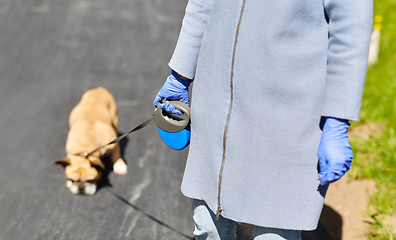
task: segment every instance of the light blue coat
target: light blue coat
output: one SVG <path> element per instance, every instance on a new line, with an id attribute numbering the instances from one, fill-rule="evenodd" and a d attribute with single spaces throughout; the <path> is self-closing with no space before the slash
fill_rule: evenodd
<path id="1" fill-rule="evenodd" d="M 192 138 L 181 191 L 188 197 L 205 200 L 215 214 L 220 206 L 222 215 L 227 218 L 260 226 L 289 229 L 311 230 L 316 228 L 323 204 L 326 188 L 320 187 L 317 178 L 317 152 L 321 135 L 319 124 L 322 115 L 358 121 L 367 64 L 369 40 L 372 28 L 372 0 L 189 0 L 179 38 L 169 66 L 184 77 L 195 78 L 192 94 Z"/>

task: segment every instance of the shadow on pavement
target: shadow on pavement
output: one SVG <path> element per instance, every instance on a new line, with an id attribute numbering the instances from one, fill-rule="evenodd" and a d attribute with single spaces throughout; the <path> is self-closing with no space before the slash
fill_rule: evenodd
<path id="1" fill-rule="evenodd" d="M 343 223 L 342 218 L 339 213 L 338 213 L 326 204 L 323 208 L 317 229 L 313 231 L 309 231 L 303 232 L 302 236 L 302 240 L 342 240 L 342 225 Z"/>
<path id="2" fill-rule="evenodd" d="M 112 186 L 108 177 L 111 171 L 112 173 L 113 169 L 113 165 L 112 161 L 109 156 L 103 156 L 101 160 L 105 166 L 105 170 L 102 174 L 102 176 L 98 183 L 97 190 L 99 191 L 101 188 L 106 187 L 110 187 Z M 128 143 L 128 137 L 126 136 L 125 138 L 121 139 L 119 143 L 120 149 L 120 153 L 121 157 L 125 162 L 128 166 L 128 163 L 126 159 L 125 158 L 125 150 Z M 123 135 L 124 133 L 119 132 L 118 135 L 118 137 Z"/>
<path id="3" fill-rule="evenodd" d="M 112 187 L 112 183 L 111 185 L 108 175 L 113 171 L 113 166 L 111 158 L 109 156 L 105 156 L 101 158 L 103 165 L 104 163 L 105 168 L 99 181 L 98 182 L 97 191 L 101 191 L 102 188 L 107 187 Z"/>

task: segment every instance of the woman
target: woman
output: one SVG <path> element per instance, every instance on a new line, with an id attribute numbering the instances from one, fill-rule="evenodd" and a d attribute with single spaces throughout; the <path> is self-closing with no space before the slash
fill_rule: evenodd
<path id="1" fill-rule="evenodd" d="M 372 0 L 294 0 L 189 0 L 179 38 L 169 66 L 173 70 L 154 101 L 154 106 L 165 98 L 189 103 L 188 86 L 194 78 L 191 115 L 191 143 L 182 185 L 182 194 L 193 199 L 193 211 L 196 228 L 194 232 L 196 239 L 235 239 L 235 222 L 243 222 L 255 225 L 255 239 L 300 239 L 301 230 L 314 230 L 317 226 L 328 184 L 338 179 L 349 169 L 352 159 L 352 152 L 347 135 L 349 121 L 358 121 L 367 65 L 369 41 L 372 27 Z M 166 110 L 175 112 L 170 103 L 160 105 Z"/>

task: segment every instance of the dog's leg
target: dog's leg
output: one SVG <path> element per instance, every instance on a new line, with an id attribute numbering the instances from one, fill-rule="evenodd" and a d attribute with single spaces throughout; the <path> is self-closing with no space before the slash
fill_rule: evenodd
<path id="1" fill-rule="evenodd" d="M 111 123 L 113 126 L 116 132 L 118 132 L 119 128 L 119 118 L 118 116 L 116 102 L 114 98 L 110 93 L 108 96 L 109 106 L 108 104 L 109 111 L 111 118 Z"/>
<path id="2" fill-rule="evenodd" d="M 118 123 L 119 124 L 117 112 L 116 114 L 113 118 L 112 120 L 112 124 L 116 132 L 118 132 L 119 127 Z"/>
<path id="3" fill-rule="evenodd" d="M 111 154 L 111 158 L 113 163 L 113 172 L 119 175 L 124 175 L 128 172 L 126 163 L 124 161 L 121 157 L 120 154 L 120 148 L 118 143 L 117 143 L 112 150 Z"/>

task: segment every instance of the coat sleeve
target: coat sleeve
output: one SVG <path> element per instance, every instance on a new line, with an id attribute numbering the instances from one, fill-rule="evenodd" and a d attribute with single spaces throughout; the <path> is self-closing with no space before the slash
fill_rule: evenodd
<path id="1" fill-rule="evenodd" d="M 322 111 L 322 116 L 334 117 L 356 121 L 359 120 L 360 108 L 367 68 L 369 45 L 372 28 L 373 0 L 324 0 L 324 7 L 328 22 L 328 31 L 329 37 L 327 59 L 327 72 L 323 106 Z"/>
<path id="2" fill-rule="evenodd" d="M 213 0 L 189 0 L 186 9 L 179 37 L 172 57 L 169 63 L 170 68 L 174 70 L 183 76 L 192 79 L 194 78 L 197 62 L 202 40 L 210 15 L 213 4 Z"/>

